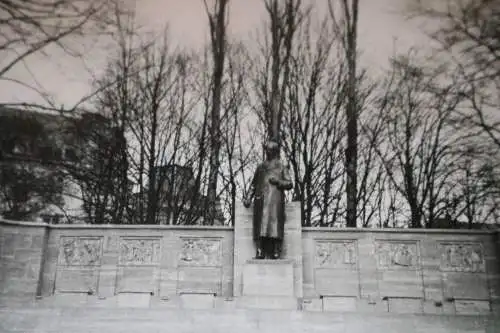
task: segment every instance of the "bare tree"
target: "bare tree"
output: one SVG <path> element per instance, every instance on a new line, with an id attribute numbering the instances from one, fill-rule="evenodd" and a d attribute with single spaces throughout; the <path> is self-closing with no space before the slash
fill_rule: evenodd
<path id="1" fill-rule="evenodd" d="M 456 170 L 454 178 L 447 187 L 448 196 L 444 202 L 442 216 L 444 216 L 445 227 L 457 227 L 457 223 L 465 220 L 469 228 L 496 220 L 499 214 L 500 202 L 499 192 L 497 152 L 496 149 L 485 149 L 478 142 L 474 142 L 469 140 L 469 142 L 463 144 L 457 149 L 455 166 Z"/>
<path id="2" fill-rule="evenodd" d="M 241 44 L 228 45 L 227 54 L 227 67 L 224 78 L 224 87 L 222 97 L 222 109 L 221 126 L 220 131 L 222 144 L 221 155 L 221 167 L 219 171 L 222 181 L 222 186 L 217 196 L 226 202 L 227 212 L 230 217 L 230 224 L 234 226 L 235 208 L 235 204 L 237 199 L 238 193 L 244 193 L 244 187 L 245 179 L 250 176 L 253 171 L 251 167 L 255 165 L 255 145 L 252 141 L 254 132 L 249 128 L 248 123 L 251 119 L 252 113 L 247 111 L 248 101 L 246 82 L 246 69 L 245 65 L 248 59 L 246 55 L 247 49 Z"/>
<path id="3" fill-rule="evenodd" d="M 288 110 L 283 116 L 282 137 L 282 145 L 287 159 L 291 165 L 295 186 L 293 193 L 294 200 L 301 201 L 301 217 L 303 225 L 308 226 L 318 224 L 322 226 L 333 225 L 341 214 L 341 208 L 339 194 L 342 189 L 343 168 L 342 163 L 341 142 L 344 136 L 344 118 L 341 111 L 344 104 L 345 82 L 345 67 L 335 49 L 336 37 L 328 20 L 321 21 L 316 30 L 313 26 L 313 18 L 308 15 L 303 17 L 302 23 L 298 28 L 290 60 L 288 85 L 284 99 L 285 106 Z"/>
<path id="4" fill-rule="evenodd" d="M 358 196 L 357 192 L 358 154 L 358 117 L 359 109 L 357 93 L 357 58 L 358 54 L 357 47 L 357 30 L 359 10 L 359 0 L 341 0 L 341 16 L 340 20 L 333 1 L 328 1 L 330 16 L 342 38 L 348 70 L 346 100 L 347 142 L 345 154 L 346 172 L 346 201 L 347 205 L 346 214 L 346 225 L 349 227 L 356 227 L 357 223 L 357 202 Z"/>
<path id="5" fill-rule="evenodd" d="M 431 227 L 435 216 L 435 210 L 440 198 L 444 195 L 445 185 L 453 173 L 453 168 L 449 167 L 453 146 L 457 138 L 451 127 L 447 126 L 448 119 L 459 101 L 454 93 L 441 94 L 441 90 L 433 88 L 435 77 L 429 76 L 409 57 L 399 57 L 392 60 L 392 70 L 385 84 L 385 92 L 380 101 L 380 116 L 384 122 L 384 129 L 383 134 L 386 140 L 377 147 L 377 153 L 381 158 L 390 181 L 406 202 L 411 218 L 410 226 L 414 228 L 423 227 L 424 209 L 427 204 L 428 212 L 426 226 Z"/>
<path id="6" fill-rule="evenodd" d="M 10 72 L 17 66 L 26 62 L 31 55 L 38 54 L 43 54 L 50 57 L 50 48 L 56 47 L 73 57 L 78 57 L 82 55 L 82 42 L 101 34 L 106 33 L 109 26 L 115 23 L 116 13 L 120 16 L 124 13 L 124 7 L 120 1 L 110 0 L 63 0 L 59 1 L 47 0 L 34 0 L 30 1 L 13 0 L 0 2 L 0 60 L 0 80 L 10 81 L 19 84 L 36 91 L 50 103 L 50 98 L 36 86 L 16 80 L 9 76 Z"/>
<path id="7" fill-rule="evenodd" d="M 360 127 L 359 144 L 358 148 L 361 153 L 359 159 L 358 174 L 360 181 L 358 187 L 357 209 L 358 219 L 362 227 L 367 227 L 372 226 L 374 220 L 383 221 L 386 214 L 384 209 L 385 199 L 386 173 L 383 165 L 378 158 L 377 151 L 384 140 L 384 119 L 377 114 L 376 110 L 362 105 L 365 104 L 374 104 L 374 100 L 370 96 L 375 86 L 365 84 L 365 77 L 360 76 L 358 86 L 363 89 L 358 92 L 358 97 L 360 100 L 360 107 L 359 122 Z"/>
<path id="8" fill-rule="evenodd" d="M 134 79 L 134 88 L 139 95 L 139 104 L 135 113 L 134 121 L 129 126 L 139 147 L 139 156 L 136 164 L 138 175 L 138 181 L 142 180 L 143 172 L 147 178 L 147 183 L 139 186 L 147 186 L 146 190 L 147 196 L 146 223 L 157 223 L 161 206 L 160 195 L 164 188 L 165 177 L 177 177 L 175 170 L 173 175 L 164 174 L 160 171 L 162 166 L 175 164 L 181 155 L 183 146 L 186 147 L 187 137 L 183 135 L 185 129 L 184 125 L 187 115 L 194 105 L 186 102 L 187 97 L 185 76 L 188 72 L 186 65 L 187 58 L 170 50 L 168 40 L 165 35 L 160 43 L 145 48 L 141 51 L 144 69 Z M 167 202 L 176 198 L 167 197 L 174 193 L 173 188 L 166 189 Z"/>
<path id="9" fill-rule="evenodd" d="M 220 162 L 219 158 L 221 145 L 220 141 L 221 135 L 220 129 L 221 105 L 223 78 L 223 74 L 226 50 L 226 28 L 227 24 L 226 16 L 226 12 L 229 0 L 217 0 L 215 1 L 213 10 L 210 10 L 206 0 L 205 1 L 206 12 L 209 20 L 211 48 L 213 66 L 212 79 L 211 109 L 210 116 L 210 166 L 207 198 L 208 210 L 207 218 L 204 222 L 213 226 L 215 217 L 217 193 L 217 182 L 220 166 Z"/>
<path id="10" fill-rule="evenodd" d="M 184 218 L 182 212 L 188 205 L 188 196 L 194 189 L 190 172 L 182 166 L 191 164 L 197 157 L 191 154 L 190 140 L 192 133 L 189 127 L 189 114 L 198 101 L 189 91 L 194 79 L 194 64 L 189 55 L 172 49 L 168 38 L 168 30 L 163 31 L 158 38 L 139 35 L 132 23 L 124 25 L 127 29 L 118 32 L 116 57 L 112 59 L 104 76 L 97 83 L 99 93 L 95 99 L 100 110 L 117 121 L 119 129 L 127 139 L 128 178 L 134 189 L 133 199 L 129 206 L 127 219 L 135 223 L 177 223 Z"/>
<path id="11" fill-rule="evenodd" d="M 125 138 L 118 125 L 110 119 L 100 114 L 88 112 L 67 120 L 68 124 L 63 130 L 65 134 L 66 160 L 60 165 L 64 168 L 69 183 L 75 184 L 79 190 L 79 194 L 87 223 L 103 224 L 108 223 L 118 224 L 122 222 L 128 203 L 128 183 L 127 174 L 128 168 Z"/>
<path id="12" fill-rule="evenodd" d="M 60 170 L 66 186 L 63 193 L 83 200 L 83 209 L 86 215 L 86 220 L 91 223 L 115 223 L 122 220 L 123 213 L 127 203 L 127 168 L 124 137 L 121 124 L 116 118 L 82 112 L 69 116 L 62 110 L 49 106 L 36 108 L 45 111 L 60 111 L 59 119 L 63 121 L 59 133 L 65 147 L 60 154 L 71 151 L 72 158 L 64 158 L 52 162 L 50 166 L 55 170 Z M 93 1 L 89 2 L 77 1 L 41 1 L 25 2 L 17 1 L 10 1 L 1 4 L 2 16 L 1 24 L 2 30 L 0 53 L 5 56 L 0 71 L 0 80 L 10 80 L 9 73 L 15 66 L 26 62 L 28 57 L 36 53 L 41 53 L 49 56 L 54 46 L 61 48 L 72 56 L 81 56 L 79 49 L 72 49 L 78 42 L 105 32 L 111 25 L 119 27 L 123 16 L 122 7 L 118 2 L 108 1 Z M 78 193 L 67 193 L 75 185 L 79 189 Z"/>
<path id="13" fill-rule="evenodd" d="M 294 38 L 297 30 L 309 9 L 304 7 L 301 0 L 287 0 L 283 2 L 278 0 L 263 0 L 269 20 L 266 25 L 269 30 L 262 35 L 262 39 L 259 43 L 259 53 L 255 59 L 253 79 L 255 98 L 259 105 L 254 107 L 260 120 L 264 126 L 266 138 L 276 141 L 281 147 L 280 129 L 284 111 L 287 85 L 290 73 L 290 64 Z"/>
<path id="14" fill-rule="evenodd" d="M 500 100 L 497 93 L 500 87 L 500 0 L 450 0 L 445 3 L 418 0 L 414 0 L 409 10 L 410 17 L 422 19 L 430 21 L 427 32 L 429 36 L 441 46 L 441 50 L 446 56 L 446 61 L 453 64 L 450 68 L 450 75 L 460 74 L 460 95 L 465 98 L 462 107 L 456 110 L 460 122 L 466 125 L 479 126 L 499 148 L 500 146 L 500 121 L 496 112 L 500 106 Z"/>

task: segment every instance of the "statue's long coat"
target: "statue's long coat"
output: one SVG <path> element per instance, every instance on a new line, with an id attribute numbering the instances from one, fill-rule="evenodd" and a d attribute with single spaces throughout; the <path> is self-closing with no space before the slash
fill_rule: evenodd
<path id="1" fill-rule="evenodd" d="M 284 190 L 292 188 L 292 183 L 287 169 L 283 167 L 282 163 L 277 159 L 268 161 L 258 166 L 254 176 L 253 183 L 255 194 L 253 216 L 253 236 L 254 240 L 264 237 L 279 239 L 283 239 L 284 235 L 285 211 L 285 201 Z M 272 177 L 278 181 L 278 185 L 270 184 L 269 179 Z"/>

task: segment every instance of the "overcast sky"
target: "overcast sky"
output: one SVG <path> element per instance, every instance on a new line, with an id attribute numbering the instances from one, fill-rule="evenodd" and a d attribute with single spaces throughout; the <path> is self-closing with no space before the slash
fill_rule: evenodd
<path id="1" fill-rule="evenodd" d="M 402 14 L 406 0 L 360 0 L 359 35 L 359 46 L 362 53 L 361 64 L 373 70 L 377 70 L 385 66 L 388 58 L 396 49 L 403 52 L 412 46 L 421 47 L 428 45 L 428 41 L 415 22 L 408 22 Z M 61 52 L 50 52 L 49 56 L 34 56 L 28 59 L 27 64 L 18 66 L 9 73 L 9 77 L 20 80 L 32 86 L 38 86 L 54 97 L 56 103 L 70 106 L 90 92 L 91 72 L 96 73 L 104 66 L 107 49 L 93 45 L 86 54 L 84 67 L 81 60 L 71 59 Z M 141 0 L 136 2 L 137 18 L 140 24 L 149 29 L 162 28 L 168 21 L 172 41 L 186 47 L 194 47 L 202 45 L 207 39 L 207 20 L 203 0 Z M 232 37 L 251 41 L 256 30 L 261 26 L 265 16 L 261 0 L 230 0 L 230 23 L 229 30 Z M 37 94 L 16 84 L 0 81 L 0 102 L 30 102 L 41 101 Z M 309 0 L 317 2 L 318 8 L 322 8 L 326 0 Z"/>

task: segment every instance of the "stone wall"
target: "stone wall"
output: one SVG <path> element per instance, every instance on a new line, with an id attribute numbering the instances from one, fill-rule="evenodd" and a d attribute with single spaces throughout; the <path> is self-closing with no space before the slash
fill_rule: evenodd
<path id="1" fill-rule="evenodd" d="M 326 311 L 353 311 L 444 314 L 475 314 L 497 312 L 500 293 L 498 245 L 496 233 L 467 230 L 456 231 L 440 230 L 397 230 L 353 229 L 329 230 L 313 228 L 304 228 L 302 232 L 303 237 L 304 279 L 304 295 L 306 306 L 312 309 Z"/>
<path id="2" fill-rule="evenodd" d="M 199 305 L 202 300 L 210 307 L 232 308 L 231 298 L 241 296 L 241 280 L 243 266 L 254 254 L 251 236 L 251 210 L 238 206 L 235 229 L 226 227 L 126 226 L 51 225 L 0 221 L 0 304 L 33 301 L 37 295 L 47 300 L 54 295 L 61 299 L 67 297 L 71 304 L 80 299 L 104 306 L 114 306 L 118 302 L 149 307 L 163 300 L 175 299 L 179 295 Z M 413 313 L 441 314 L 446 315 L 500 313 L 500 239 L 496 231 L 444 230 L 402 230 L 298 228 L 296 222 L 300 215 L 296 205 L 289 205 L 284 257 L 293 262 L 295 295 L 306 311 L 335 311 Z M 213 296 L 200 298 L 200 294 L 222 296 L 215 300 Z M 169 306 L 175 307 L 181 304 L 172 301 Z"/>
<path id="3" fill-rule="evenodd" d="M 34 300 L 35 296 L 40 290 L 40 270 L 43 259 L 43 250 L 48 230 L 46 226 L 35 223 L 25 223 L 21 224 L 17 223 L 1 222 L 0 229 L 0 304 L 24 302 Z"/>
<path id="4" fill-rule="evenodd" d="M 92 295 L 101 300 L 117 295 L 123 298 L 132 298 L 136 301 L 154 295 L 164 299 L 181 294 L 215 294 L 219 296 L 231 296 L 233 287 L 233 228 L 222 227 L 130 226 L 47 225 L 32 223 L 15 223 L 1 222 L 0 241 L 2 272 L 0 286 L 2 295 L 15 297 L 23 295 L 33 300 L 37 294 L 41 296 L 62 295 Z"/>

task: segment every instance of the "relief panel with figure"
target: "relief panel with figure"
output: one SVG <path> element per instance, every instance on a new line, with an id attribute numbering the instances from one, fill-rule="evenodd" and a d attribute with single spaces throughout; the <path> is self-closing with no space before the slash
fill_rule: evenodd
<path id="1" fill-rule="evenodd" d="M 418 247 L 417 242 L 386 241 L 376 241 L 377 264 L 380 269 L 415 269 L 419 267 Z"/>
<path id="2" fill-rule="evenodd" d="M 450 272 L 485 272 L 485 267 L 484 252 L 481 243 L 468 243 L 454 242 L 452 243 L 441 243 L 441 262 L 440 267 L 441 271 Z"/>
<path id="3" fill-rule="evenodd" d="M 182 244 L 179 260 L 179 264 L 185 266 L 221 266 L 221 262 L 222 248 L 220 239 L 208 238 L 181 238 Z"/>
<path id="4" fill-rule="evenodd" d="M 102 252 L 102 237 L 81 237 L 65 236 L 61 238 L 59 253 L 59 257 L 58 264 L 61 266 L 98 266 L 100 263 Z"/>
<path id="5" fill-rule="evenodd" d="M 160 239 L 148 238 L 121 238 L 120 246 L 119 265 L 154 265 L 159 263 L 160 253 Z"/>

